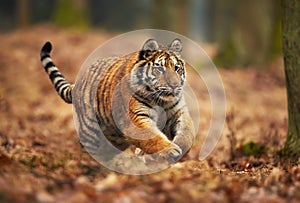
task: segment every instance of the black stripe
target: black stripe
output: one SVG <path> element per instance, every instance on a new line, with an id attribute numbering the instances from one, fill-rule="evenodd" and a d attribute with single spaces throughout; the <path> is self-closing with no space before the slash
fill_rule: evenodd
<path id="1" fill-rule="evenodd" d="M 65 102 L 69 103 L 72 103 L 73 102 L 72 99 L 72 93 L 70 89 L 69 90 L 69 94 L 67 96 L 67 101 Z"/>
<path id="2" fill-rule="evenodd" d="M 81 130 L 81 132 L 83 132 L 87 134 L 90 134 L 87 132 L 92 132 L 94 136 L 99 134 L 94 132 L 99 132 L 99 130 L 93 126 L 89 124 L 88 123 L 88 122 L 92 123 L 95 121 L 93 120 L 92 120 L 88 117 L 83 115 L 82 112 L 79 112 L 78 114 L 77 112 L 79 123 L 80 124 L 79 127 Z M 95 137 L 91 135 L 85 138 L 86 139 L 91 139 L 93 141 L 97 142 L 99 141 L 98 139 L 100 138 L 96 137 Z M 87 119 L 88 121 L 85 120 Z M 81 135 L 80 137 L 82 137 Z M 84 129 L 85 128 L 87 129 Z"/>
<path id="3" fill-rule="evenodd" d="M 68 84 L 69 83 L 65 78 L 61 77 L 61 79 L 60 79 L 54 84 L 55 88 L 56 89 L 60 89 L 58 88 L 65 84 Z"/>
<path id="4" fill-rule="evenodd" d="M 70 85 L 68 85 L 62 88 L 60 88 L 57 90 L 58 92 L 62 97 L 65 96 L 64 93 L 64 91 L 70 87 Z M 64 99 L 66 99 L 65 97 Z"/>
<path id="5" fill-rule="evenodd" d="M 92 145 L 96 145 L 98 142 L 99 141 L 95 139 L 86 132 L 84 130 L 84 133 L 83 133 L 83 129 L 81 129 L 80 138 L 81 141 L 87 143 L 91 144 Z M 87 134 L 85 135 L 87 136 L 83 136 L 83 134 Z M 90 139 L 91 138 L 93 139 Z"/>
<path id="6" fill-rule="evenodd" d="M 47 63 L 44 68 L 45 68 L 45 69 L 47 72 L 50 67 L 55 67 L 55 64 L 51 61 Z"/>
<path id="7" fill-rule="evenodd" d="M 146 63 L 147 65 L 148 61 L 143 59 L 140 60 L 137 60 L 135 63 L 135 67 L 138 63 L 139 66 L 137 67 L 144 67 Z"/>
<path id="8" fill-rule="evenodd" d="M 146 50 L 145 52 L 145 50 L 141 50 L 139 53 L 138 60 L 138 62 L 144 59 L 146 58 L 144 57 L 145 55 Z"/>
<path id="9" fill-rule="evenodd" d="M 95 145 L 100 141 L 96 138 L 95 138 L 91 135 L 82 129 L 82 127 L 80 127 L 81 130 L 80 133 L 81 131 L 80 136 L 80 140 L 84 142 L 87 142 L 93 145 Z M 88 136 L 83 136 L 83 134 L 85 134 Z M 94 132 L 96 131 L 91 131 Z"/>
<path id="10" fill-rule="evenodd" d="M 182 114 L 183 114 L 182 108 L 179 109 L 174 113 L 172 117 L 177 118 L 179 118 L 181 115 Z M 180 115 L 176 115 L 180 113 L 181 111 L 181 113 Z"/>
<path id="11" fill-rule="evenodd" d="M 44 59 L 49 57 L 50 59 L 50 57 L 49 53 L 42 52 L 41 55 L 41 61 L 45 60 Z"/>
<path id="12" fill-rule="evenodd" d="M 49 76 L 52 82 L 53 81 L 54 81 L 55 78 L 61 76 L 59 77 L 63 77 L 61 73 L 57 70 L 55 70 L 51 72 Z"/>
<path id="13" fill-rule="evenodd" d="M 153 90 L 149 87 L 151 86 L 145 85 L 146 90 L 149 92 L 153 92 Z"/>
<path id="14" fill-rule="evenodd" d="M 92 156 L 98 156 L 99 155 L 98 150 L 98 146 L 91 146 L 86 144 L 88 143 L 82 142 L 81 143 L 86 151 Z"/>
<path id="15" fill-rule="evenodd" d="M 172 109 L 178 105 L 180 101 L 180 98 L 179 100 L 169 107 L 165 109 L 167 111 Z"/>
<path id="16" fill-rule="evenodd" d="M 71 91 L 69 87 L 68 89 L 64 90 L 65 92 L 65 93 L 64 96 L 65 94 L 65 99 L 66 101 L 71 103 L 72 101 Z"/>
<path id="17" fill-rule="evenodd" d="M 150 118 L 151 120 L 151 118 L 148 114 L 142 113 L 137 113 L 139 114 L 134 114 L 139 117 L 139 116 L 144 117 Z"/>
<path id="18" fill-rule="evenodd" d="M 144 117 L 151 118 L 150 115 L 149 115 L 146 113 L 141 113 L 144 111 L 140 110 L 136 111 L 130 110 L 131 113 L 138 117 L 140 116 Z"/>
<path id="19" fill-rule="evenodd" d="M 152 109 L 152 106 L 150 105 L 146 102 L 138 98 L 138 96 L 134 94 L 133 97 L 135 99 L 140 103 L 146 106 L 147 106 L 147 107 Z"/>

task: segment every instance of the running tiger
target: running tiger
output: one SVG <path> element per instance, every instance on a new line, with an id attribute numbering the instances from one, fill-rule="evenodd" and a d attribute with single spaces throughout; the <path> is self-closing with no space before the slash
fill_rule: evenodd
<path id="1" fill-rule="evenodd" d="M 144 44 L 141 50 L 124 56 L 101 59 L 94 63 L 91 68 L 92 77 L 98 81 L 95 103 L 93 109 L 96 113 L 98 124 L 106 138 L 116 147 L 123 151 L 131 145 L 138 147 L 146 154 L 156 154 L 161 159 L 174 162 L 181 158 L 191 147 L 195 136 L 193 124 L 183 97 L 183 93 L 182 89 L 186 79 L 185 61 L 181 58 L 182 46 L 181 40 L 176 39 L 167 47 L 159 44 L 153 39 L 149 39 Z M 72 96 L 74 89 L 78 84 L 70 84 L 64 77 L 52 61 L 50 54 L 52 47 L 51 43 L 47 42 L 43 47 L 41 51 L 41 61 L 55 88 L 58 93 L 63 100 L 68 103 L 74 103 Z M 92 129 L 86 128 L 82 136 L 81 141 L 85 147 L 91 148 L 87 151 L 95 150 L 101 146 L 96 135 L 88 131 Z M 89 90 L 89 81 L 84 81 L 86 85 L 83 85 L 80 90 L 84 96 Z"/>

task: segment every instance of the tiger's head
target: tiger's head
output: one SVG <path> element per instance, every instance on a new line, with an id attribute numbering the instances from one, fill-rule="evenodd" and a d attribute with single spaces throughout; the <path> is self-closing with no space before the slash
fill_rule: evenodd
<path id="1" fill-rule="evenodd" d="M 182 94 L 182 90 L 186 79 L 186 75 L 185 62 L 180 56 L 182 49 L 182 42 L 178 39 L 173 40 L 171 44 L 167 47 L 162 46 L 157 43 L 154 39 L 148 39 L 144 44 L 142 49 L 139 53 L 139 59 L 132 71 L 131 76 L 131 86 L 134 87 L 138 94 L 141 96 L 143 95 L 147 99 L 155 101 L 159 105 L 165 102 L 171 102 L 180 98 Z"/>

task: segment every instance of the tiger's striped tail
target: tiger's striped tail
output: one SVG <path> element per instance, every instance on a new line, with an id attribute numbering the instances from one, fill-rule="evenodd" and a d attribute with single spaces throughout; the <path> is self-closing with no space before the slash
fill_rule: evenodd
<path id="1" fill-rule="evenodd" d="M 52 49 L 52 46 L 50 42 L 46 42 L 44 46 L 42 48 L 40 53 L 42 65 L 44 66 L 45 70 L 49 76 L 50 79 L 56 90 L 62 99 L 67 103 L 72 103 L 72 91 L 74 87 L 74 84 L 70 84 L 60 72 L 53 62 L 50 56 L 50 53 Z"/>

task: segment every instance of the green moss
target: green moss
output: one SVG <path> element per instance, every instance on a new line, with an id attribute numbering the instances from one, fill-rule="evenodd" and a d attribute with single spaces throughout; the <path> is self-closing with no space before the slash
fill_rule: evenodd
<path id="1" fill-rule="evenodd" d="M 242 148 L 243 152 L 246 156 L 250 156 L 259 157 L 265 152 L 265 147 L 262 145 L 257 144 L 252 141 L 250 141 L 248 142 L 243 144 Z"/>
<path id="2" fill-rule="evenodd" d="M 79 7 L 71 1 L 69 0 L 59 0 L 57 4 L 55 11 L 54 10 L 53 20 L 57 25 L 65 27 L 71 27 L 75 28 L 84 29 L 88 28 L 90 25 L 89 19 L 84 9 Z"/>

